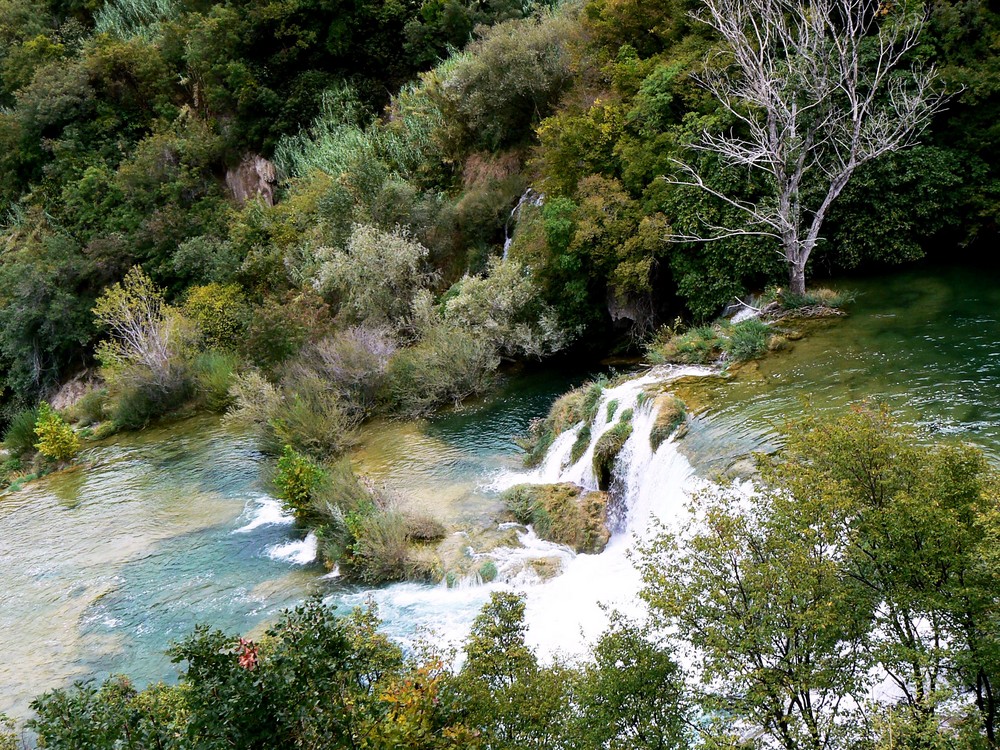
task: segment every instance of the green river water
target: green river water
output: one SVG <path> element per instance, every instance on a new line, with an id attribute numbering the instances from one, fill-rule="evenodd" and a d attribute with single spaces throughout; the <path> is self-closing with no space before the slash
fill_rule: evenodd
<path id="1" fill-rule="evenodd" d="M 249 439 L 207 416 L 125 437 L 90 450 L 84 458 L 87 468 L 45 478 L 0 498 L 0 696 L 0 711 L 25 717 L 31 697 L 44 690 L 115 672 L 130 673 L 139 683 L 172 678 L 176 671 L 162 651 L 199 621 L 234 632 L 252 630 L 314 591 L 348 605 L 365 594 L 325 577 L 320 566 L 296 564 L 275 551 L 303 536 L 280 515 L 259 476 L 264 463 Z M 835 410 L 867 397 L 883 399 L 904 419 L 923 426 L 931 436 L 974 441 L 996 459 L 1000 454 L 1000 292 L 989 273 L 953 270 L 913 272 L 848 284 L 860 293 L 848 318 L 825 325 L 804 340 L 735 377 L 705 377 L 687 386 L 700 408 L 683 448 L 697 467 L 723 466 L 747 451 L 773 446 L 776 425 L 806 409 Z M 498 472 L 517 466 L 517 449 L 511 442 L 560 392 L 584 379 L 582 374 L 548 373 L 515 377 L 495 397 L 430 421 L 371 425 L 354 459 L 358 470 L 392 484 L 415 503 L 453 526 L 488 522 L 498 508 L 496 493 L 485 488 Z M 404 628 L 409 612 L 404 605 L 382 611 L 392 626 Z M 422 597 L 419 607 L 441 606 L 440 619 L 447 620 L 453 600 Z"/>

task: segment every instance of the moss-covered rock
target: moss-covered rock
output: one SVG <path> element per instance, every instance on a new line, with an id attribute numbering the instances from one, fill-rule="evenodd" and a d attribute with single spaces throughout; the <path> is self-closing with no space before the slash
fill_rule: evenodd
<path id="1" fill-rule="evenodd" d="M 599 488 L 605 492 L 610 486 L 615 462 L 626 442 L 632 433 L 631 412 L 623 413 L 623 419 L 601 436 L 595 445 L 593 457 L 593 467 Z"/>
<path id="2" fill-rule="evenodd" d="M 589 427 L 595 418 L 606 381 L 599 379 L 586 384 L 563 395 L 556 400 L 546 417 L 532 423 L 528 435 L 518 440 L 518 444 L 526 451 L 525 465 L 529 467 L 539 465 L 557 436 L 581 422 L 585 425 L 582 432 L 587 432 L 589 441 Z"/>
<path id="3" fill-rule="evenodd" d="M 684 425 L 687 414 L 686 406 L 682 400 L 671 394 L 662 394 L 656 398 L 654 405 L 656 412 L 656 418 L 650 433 L 650 446 L 655 451 L 673 434 Z"/>
<path id="4" fill-rule="evenodd" d="M 544 539 L 569 546 L 578 552 L 595 553 L 602 551 L 610 536 L 606 523 L 607 494 L 603 492 L 589 492 L 569 483 L 548 485 L 518 485 L 503 493 L 503 500 L 519 522 L 532 524 L 538 536 Z"/>

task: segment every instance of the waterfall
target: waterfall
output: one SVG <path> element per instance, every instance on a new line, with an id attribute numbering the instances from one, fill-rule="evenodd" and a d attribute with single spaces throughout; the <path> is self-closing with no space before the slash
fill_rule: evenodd
<path id="1" fill-rule="evenodd" d="M 516 221 L 519 219 L 522 208 L 527 203 L 537 207 L 542 205 L 544 200 L 544 195 L 529 187 L 525 191 L 521 196 L 517 203 L 511 211 L 505 224 L 505 239 L 503 249 L 503 259 L 505 262 L 508 258 L 510 246 L 512 245 L 513 239 L 512 224 L 516 226 Z"/>
<path id="2" fill-rule="evenodd" d="M 473 619 L 493 591 L 514 589 L 526 595 L 527 640 L 545 660 L 561 654 L 571 657 L 585 655 L 589 646 L 606 628 L 610 609 L 641 618 L 645 610 L 638 596 L 642 582 L 631 555 L 638 541 L 648 538 L 659 521 L 667 525 L 681 517 L 692 492 L 701 485 L 673 437 L 653 451 L 649 437 L 657 416 L 653 400 L 639 398 L 645 388 L 685 376 L 710 374 L 707 368 L 659 367 L 631 380 L 605 389 L 591 431 L 591 442 L 579 460 L 571 463 L 571 451 L 583 425 L 578 425 L 557 436 L 539 467 L 531 471 L 507 472 L 495 478 L 489 488 L 499 491 L 518 484 L 572 482 L 588 488 L 597 487 L 591 461 L 597 440 L 620 419 L 624 410 L 633 409 L 633 429 L 616 462 L 612 481 L 615 515 L 611 520 L 612 537 L 601 554 L 576 554 L 567 548 L 539 539 L 531 529 L 519 534 L 519 546 L 479 553 L 469 549 L 472 560 L 493 561 L 498 571 L 495 580 L 485 583 L 474 574 L 468 580 L 430 587 L 409 583 L 340 595 L 337 603 L 345 609 L 374 599 L 387 623 L 387 632 L 407 643 L 419 640 L 422 628 L 434 631 L 434 639 L 458 645 L 466 635 Z M 536 573 L 531 563 L 541 558 L 558 562 L 559 574 L 545 580 Z M 617 401 L 617 406 L 608 414 L 610 403 Z"/>

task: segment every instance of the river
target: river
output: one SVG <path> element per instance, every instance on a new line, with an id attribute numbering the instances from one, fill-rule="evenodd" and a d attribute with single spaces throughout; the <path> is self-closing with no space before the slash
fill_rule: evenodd
<path id="1" fill-rule="evenodd" d="M 34 694 L 77 680 L 127 672 L 140 684 L 176 675 L 163 650 L 199 621 L 236 633 L 259 628 L 281 610 L 315 591 L 343 610 L 373 598 L 392 635 L 411 640 L 429 627 L 445 638 L 459 639 L 492 589 L 513 585 L 528 593 L 529 640 L 546 654 L 579 654 L 606 622 L 602 602 L 633 612 L 638 581 L 629 556 L 636 535 L 648 533 L 651 515 L 667 519 L 680 513 L 689 492 L 715 470 L 727 468 L 750 450 L 774 448 L 777 425 L 804 410 L 836 410 L 865 398 L 881 398 L 904 419 L 924 427 L 930 438 L 973 440 L 995 458 L 1000 454 L 1000 292 L 985 274 L 954 270 L 909 272 L 850 284 L 859 293 L 848 318 L 830 323 L 736 377 L 705 375 L 678 381 L 677 388 L 697 408 L 686 437 L 652 452 L 646 440 L 652 415 L 639 410 L 619 471 L 631 513 L 602 555 L 577 555 L 525 535 L 527 549 L 493 553 L 507 572 L 489 586 L 461 580 L 454 587 L 400 584 L 373 590 L 346 586 L 315 564 L 304 564 L 309 546 L 269 495 L 260 477 L 264 461 L 248 439 L 207 416 L 119 438 L 87 451 L 84 468 L 46 478 L 0 498 L 0 711 L 23 717 Z M 387 483 L 453 527 L 488 523 L 499 507 L 498 488 L 533 477 L 521 471 L 511 436 L 522 433 L 560 392 L 584 379 L 580 373 L 544 373 L 513 378 L 493 397 L 426 422 L 372 424 L 354 457 L 356 469 Z M 564 572 L 549 582 L 521 573 L 524 557 L 553 558 Z M 607 397 L 625 408 L 639 391 L 627 384 Z M 553 460 L 555 476 L 586 481 L 580 467 L 563 467 Z M 470 542 L 466 554 L 480 554 Z"/>

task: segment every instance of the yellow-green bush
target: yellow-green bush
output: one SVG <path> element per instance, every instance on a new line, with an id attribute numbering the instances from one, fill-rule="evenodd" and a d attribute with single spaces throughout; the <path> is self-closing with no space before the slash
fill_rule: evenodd
<path id="1" fill-rule="evenodd" d="M 78 453 L 80 449 L 80 443 L 79 438 L 73 430 L 47 403 L 43 402 L 39 407 L 35 430 L 38 441 L 35 446 L 40 453 L 48 458 L 58 461 L 65 461 L 72 460 Z"/>

